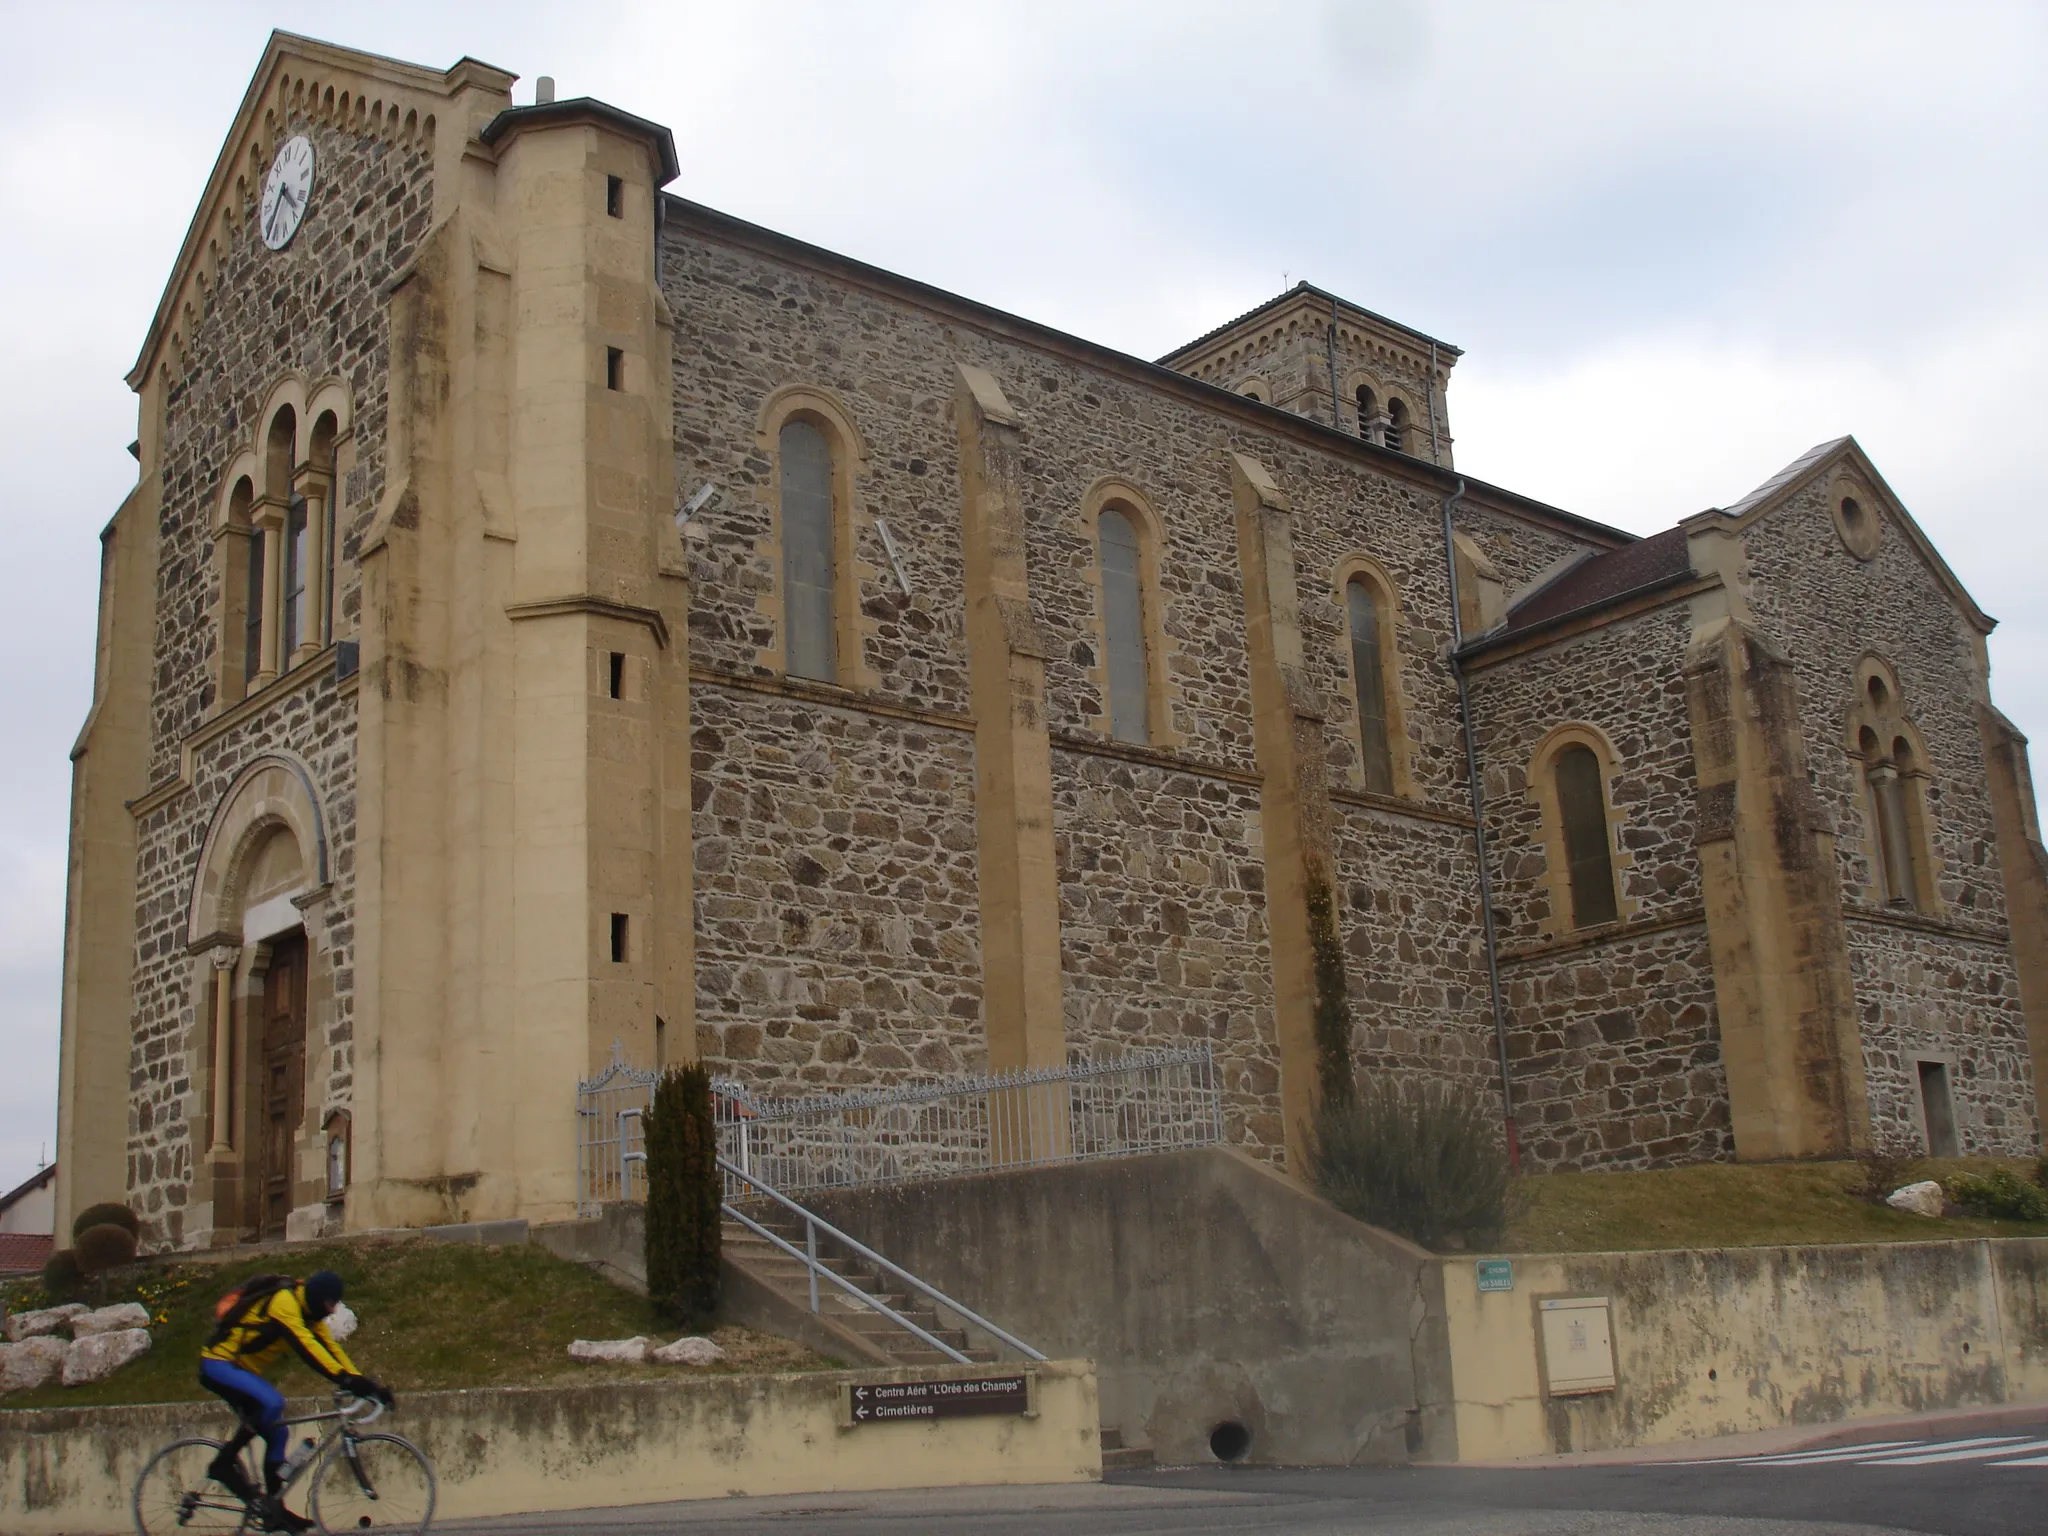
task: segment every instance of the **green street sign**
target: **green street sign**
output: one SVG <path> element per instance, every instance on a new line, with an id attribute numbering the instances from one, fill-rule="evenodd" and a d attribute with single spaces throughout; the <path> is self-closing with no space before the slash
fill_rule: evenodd
<path id="1" fill-rule="evenodd" d="M 1506 1260 L 1481 1260 L 1476 1262 L 1477 1286 L 1480 1293 L 1513 1291 L 1514 1285 L 1512 1261 Z"/>

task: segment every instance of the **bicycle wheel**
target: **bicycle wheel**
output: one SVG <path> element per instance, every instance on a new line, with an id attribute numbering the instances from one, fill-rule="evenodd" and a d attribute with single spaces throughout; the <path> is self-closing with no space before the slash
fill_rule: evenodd
<path id="1" fill-rule="evenodd" d="M 379 1433 L 342 1439 L 329 1451 L 317 1471 L 310 1499 L 310 1513 L 326 1536 L 361 1531 L 425 1533 L 431 1521 L 437 1488 L 430 1463 L 418 1448 L 400 1436 Z"/>
<path id="2" fill-rule="evenodd" d="M 132 1501 L 138 1536 L 173 1536 L 180 1532 L 239 1533 L 252 1523 L 245 1502 L 210 1477 L 209 1466 L 224 1447 L 220 1441 L 196 1438 L 173 1442 L 156 1453 L 139 1476 Z"/>

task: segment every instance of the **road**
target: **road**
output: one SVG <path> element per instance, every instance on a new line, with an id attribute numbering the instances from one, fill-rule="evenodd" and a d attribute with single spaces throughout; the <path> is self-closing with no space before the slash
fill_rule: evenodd
<path id="1" fill-rule="evenodd" d="M 2048 1528 L 2048 1421 L 2032 1427 L 1796 1453 L 1636 1465 L 1315 1469 L 1211 1467 L 1119 1474 L 1103 1484 L 746 1498 L 452 1523 L 446 1529 L 476 1536 L 572 1531 L 589 1536 L 785 1536 L 794 1528 L 821 1536 L 1081 1536 L 1322 1536 L 1365 1531 L 1377 1536 L 1740 1536 L 2037 1536 Z"/>

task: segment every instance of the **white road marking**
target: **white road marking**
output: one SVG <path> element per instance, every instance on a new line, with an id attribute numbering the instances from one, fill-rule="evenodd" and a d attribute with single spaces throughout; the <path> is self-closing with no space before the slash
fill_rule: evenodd
<path id="1" fill-rule="evenodd" d="M 2048 1439 L 1964 1449 L 1943 1447 L 1921 1454 L 1895 1455 L 1874 1459 L 1865 1465 L 1886 1466 L 1911 1466 L 1958 1461 L 2000 1458 L 2017 1453 L 2032 1453 L 2048 1450 Z"/>
<path id="2" fill-rule="evenodd" d="M 1766 1464 L 1788 1458 L 1818 1461 L 1829 1459 L 1841 1459 L 1877 1453 L 1889 1449 L 1903 1449 L 1920 1447 L 1928 1443 L 1919 1439 L 1888 1442 L 1873 1442 L 1816 1451 L 1797 1451 L 1756 1456 L 1708 1459 L 1685 1463 L 1689 1465 L 1713 1465 L 1717 1464 L 1740 1465 Z"/>

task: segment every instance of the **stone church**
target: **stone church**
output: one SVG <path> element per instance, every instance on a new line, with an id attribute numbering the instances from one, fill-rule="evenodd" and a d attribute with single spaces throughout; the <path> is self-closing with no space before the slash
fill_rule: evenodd
<path id="1" fill-rule="evenodd" d="M 1991 703 L 1982 613 L 1852 438 L 1822 444 L 1751 493 L 1642 539 L 1458 473 L 1447 393 L 1459 349 L 1304 283 L 1156 362 L 1126 355 L 697 205 L 666 129 L 594 99 L 512 102 L 513 75 L 471 59 L 434 70 L 277 33 L 267 44 L 136 359 L 138 483 L 104 528 L 96 687 L 74 758 L 63 1004 L 60 1219 L 93 1199 L 130 1198 L 159 1246 L 572 1211 L 576 1084 L 619 1049 L 642 1067 L 700 1058 L 766 1092 L 821 1092 L 1207 1041 L 1221 1074 L 1228 1141 L 1288 1168 L 1329 1075 L 1460 1082 L 1499 1107 L 1526 1169 L 1589 1169 L 1843 1154 L 1875 1137 L 1908 1136 L 1938 1152 L 2034 1153 L 2048 1068 L 2048 876 L 2022 738 Z"/>

